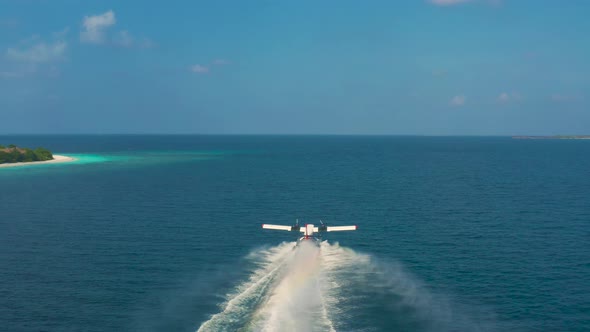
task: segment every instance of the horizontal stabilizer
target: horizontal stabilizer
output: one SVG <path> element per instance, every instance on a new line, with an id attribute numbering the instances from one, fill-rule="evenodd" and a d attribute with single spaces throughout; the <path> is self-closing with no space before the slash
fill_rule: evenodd
<path id="1" fill-rule="evenodd" d="M 357 226 L 356 225 L 354 226 L 327 226 L 327 232 L 338 231 L 352 231 L 357 230 Z"/>

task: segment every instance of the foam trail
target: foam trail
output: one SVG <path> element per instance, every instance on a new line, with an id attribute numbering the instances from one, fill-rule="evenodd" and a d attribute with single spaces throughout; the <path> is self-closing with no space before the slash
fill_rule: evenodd
<path id="1" fill-rule="evenodd" d="M 321 271 L 321 261 L 320 248 L 309 242 L 302 242 L 295 253 L 289 260 L 285 267 L 284 276 L 273 289 L 267 302 L 258 309 L 254 316 L 254 330 L 267 331 L 335 331 L 328 314 L 320 285 Z"/>
<path id="2" fill-rule="evenodd" d="M 258 252 L 251 254 L 251 258 L 257 258 L 261 260 L 259 263 L 260 267 L 254 271 L 248 281 L 237 287 L 236 292 L 227 296 L 228 299 L 223 306 L 223 310 L 219 313 L 214 315 L 207 321 L 201 325 L 198 331 L 235 331 L 241 326 L 251 313 L 250 308 L 258 304 L 264 297 L 267 289 L 280 271 L 288 256 L 292 255 L 293 249 L 295 242 L 284 243 L 267 251 Z"/>
<path id="3" fill-rule="evenodd" d="M 335 328 L 350 331 L 409 331 L 496 331 L 493 317 L 473 306 L 468 307 L 452 301 L 448 297 L 430 292 L 426 285 L 414 276 L 404 270 L 401 264 L 394 261 L 380 262 L 370 255 L 359 253 L 339 245 L 323 242 L 321 247 L 323 260 L 323 272 L 328 293 L 327 298 L 338 302 L 329 305 L 331 317 L 337 317 L 340 324 Z"/>
<path id="4" fill-rule="evenodd" d="M 198 331 L 292 331 L 303 332 L 344 330 L 352 331 L 489 331 L 491 325 L 480 322 L 482 317 L 471 318 L 466 312 L 473 312 L 452 304 L 446 297 L 434 295 L 417 279 L 402 269 L 400 264 L 394 262 L 384 263 L 377 262 L 373 257 L 324 241 L 319 247 L 304 241 L 298 247 L 293 243 L 287 243 L 251 254 L 257 265 L 249 279 L 237 287 L 236 291 L 228 296 L 220 312 L 202 324 Z"/>

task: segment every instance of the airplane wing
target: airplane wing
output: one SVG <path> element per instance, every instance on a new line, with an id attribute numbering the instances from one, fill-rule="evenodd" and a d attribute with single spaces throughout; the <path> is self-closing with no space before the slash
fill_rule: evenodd
<path id="1" fill-rule="evenodd" d="M 262 228 L 265 229 L 279 230 L 290 231 L 292 230 L 292 226 L 279 225 L 267 224 L 262 224 Z"/>
<path id="2" fill-rule="evenodd" d="M 356 225 L 354 226 L 327 226 L 326 232 L 340 231 L 352 231 L 357 230 L 357 226 Z"/>
<path id="3" fill-rule="evenodd" d="M 282 225 L 266 224 L 262 224 L 263 229 L 279 230 L 288 231 L 297 231 L 311 235 L 314 233 L 322 232 L 347 231 L 352 231 L 357 230 L 357 226 L 325 226 L 319 227 L 309 224 L 304 227 L 301 227 L 297 225 L 293 226 Z M 307 233 L 305 232 L 307 228 Z"/>

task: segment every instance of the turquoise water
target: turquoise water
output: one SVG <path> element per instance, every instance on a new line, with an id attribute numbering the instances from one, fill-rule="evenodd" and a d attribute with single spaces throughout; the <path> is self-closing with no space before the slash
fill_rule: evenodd
<path id="1" fill-rule="evenodd" d="M 98 154 L 70 153 L 65 153 L 55 152 L 56 155 L 62 155 L 74 158 L 73 161 L 54 163 L 41 163 L 21 164 L 17 167 L 12 167 L 4 168 L 3 171 L 11 170 L 14 172 L 22 172 L 31 173 L 30 168 L 41 169 L 49 167 L 66 167 L 66 171 L 72 171 L 71 167 L 78 167 L 82 165 L 95 164 L 103 164 L 102 167 L 118 167 L 126 165 L 136 165 L 143 166 L 151 164 L 160 164 L 164 163 L 168 164 L 178 162 L 188 161 L 207 160 L 219 157 L 232 152 L 208 151 L 141 151 L 143 152 L 126 153 L 122 152 Z M 79 168 L 74 171 L 81 170 Z"/>
<path id="2" fill-rule="evenodd" d="M 100 155 L 84 154 L 68 154 L 68 156 L 74 158 L 75 160 L 69 163 L 73 164 L 71 165 L 82 164 L 97 163 L 106 162 L 110 161 L 117 160 L 116 157 Z M 64 166 L 68 166 L 66 165 L 61 165 Z"/>
<path id="3" fill-rule="evenodd" d="M 587 196 L 590 189 L 590 141 L 516 140 L 505 138 L 428 137 L 246 136 L 0 136 L 0 143 L 47 147 L 56 153 L 76 157 L 76 162 L 0 169 L 0 325 L 7 331 L 476 331 L 590 331 L 590 209 Z M 333 225 L 357 224 L 358 232 L 331 233 L 319 248 L 293 247 L 295 235 L 259 229 L 261 223 L 290 224 L 296 218 L 316 224 L 319 219 Z"/>
<path id="4" fill-rule="evenodd" d="M 53 163 L 19 163 L 18 166 L 5 168 L 5 171 L 9 169 L 14 170 L 18 170 L 24 168 L 40 168 L 49 167 L 64 166 L 80 164 L 86 164 L 91 163 L 104 162 L 112 160 L 115 160 L 115 158 L 106 156 L 85 154 L 68 154 L 68 156 L 76 159 L 72 161 Z M 54 153 L 57 155 L 62 155 L 59 153 Z"/>

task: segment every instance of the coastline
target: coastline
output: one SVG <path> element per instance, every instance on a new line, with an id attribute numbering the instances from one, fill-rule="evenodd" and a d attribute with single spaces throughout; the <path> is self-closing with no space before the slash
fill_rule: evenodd
<path id="1" fill-rule="evenodd" d="M 512 136 L 513 139 L 557 139 L 566 140 L 564 139 L 571 140 L 585 140 L 590 139 L 590 135 L 576 135 L 572 136 L 562 135 L 558 135 L 556 136 Z"/>
<path id="2" fill-rule="evenodd" d="M 0 168 L 16 167 L 23 166 L 42 164 L 56 163 L 71 162 L 76 160 L 75 158 L 61 155 L 53 155 L 54 159 L 45 161 L 26 162 L 12 163 L 0 164 Z"/>

